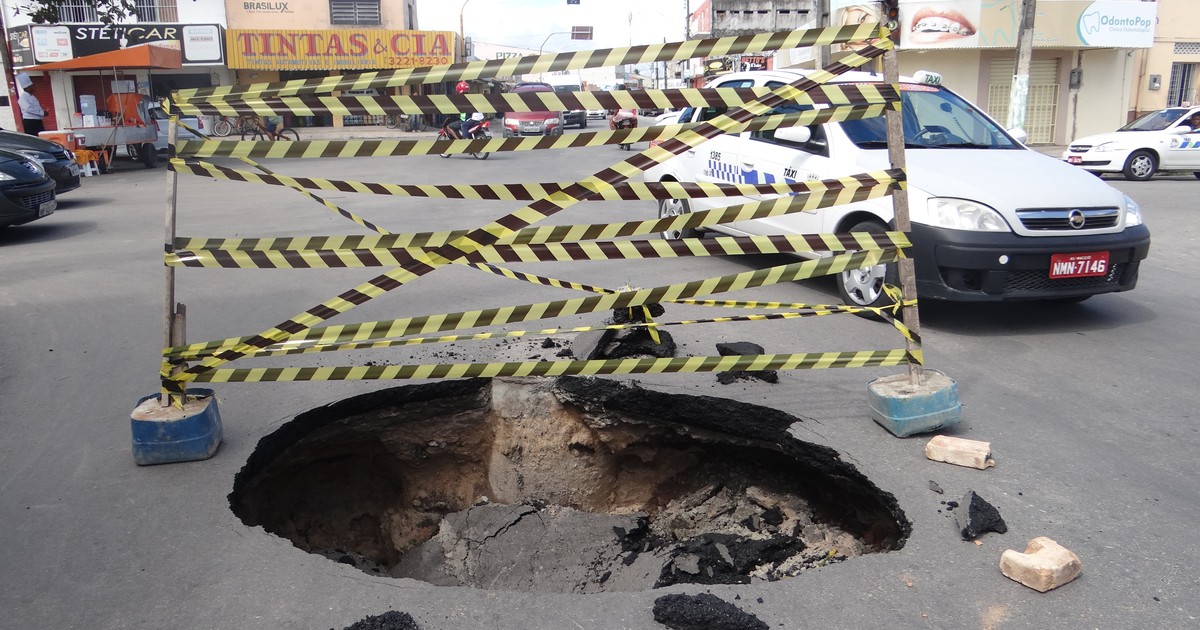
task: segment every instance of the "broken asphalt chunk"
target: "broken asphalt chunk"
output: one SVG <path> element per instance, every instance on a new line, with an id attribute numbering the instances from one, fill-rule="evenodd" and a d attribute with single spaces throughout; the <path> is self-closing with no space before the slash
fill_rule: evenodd
<path id="1" fill-rule="evenodd" d="M 654 620 L 673 630 L 769 630 L 769 626 L 754 615 L 711 594 L 704 593 L 695 595 L 676 594 L 666 595 L 655 600 L 653 608 Z"/>
<path id="2" fill-rule="evenodd" d="M 996 508 L 969 489 L 960 502 L 964 509 L 955 512 L 956 522 L 963 540 L 972 540 L 989 531 L 1002 534 L 1007 532 L 1007 526 Z"/>

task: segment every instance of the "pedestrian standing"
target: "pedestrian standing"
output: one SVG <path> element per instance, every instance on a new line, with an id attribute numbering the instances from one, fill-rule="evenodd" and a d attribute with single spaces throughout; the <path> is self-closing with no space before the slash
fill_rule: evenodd
<path id="1" fill-rule="evenodd" d="M 46 113 L 39 101 L 33 93 L 33 82 L 27 74 L 21 73 L 16 76 L 18 86 L 22 89 L 19 98 L 19 105 L 21 112 L 24 131 L 29 135 L 38 136 L 40 132 L 44 130 L 44 118 Z"/>

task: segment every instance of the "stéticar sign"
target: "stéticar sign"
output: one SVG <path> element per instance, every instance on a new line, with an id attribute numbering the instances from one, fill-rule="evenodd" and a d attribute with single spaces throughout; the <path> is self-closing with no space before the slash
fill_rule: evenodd
<path id="1" fill-rule="evenodd" d="M 365 29 L 295 30 L 229 29 L 226 38 L 228 67 L 236 69 L 283 70 L 335 70 L 412 68 L 454 63 L 455 33 L 448 31 L 432 31 Z"/>
<path id="2" fill-rule="evenodd" d="M 19 67 L 67 60 L 148 43 L 166 44 L 180 49 L 183 65 L 224 65 L 224 28 L 216 24 L 139 23 L 119 25 L 83 24 L 30 25 L 15 31 L 14 66 Z"/>

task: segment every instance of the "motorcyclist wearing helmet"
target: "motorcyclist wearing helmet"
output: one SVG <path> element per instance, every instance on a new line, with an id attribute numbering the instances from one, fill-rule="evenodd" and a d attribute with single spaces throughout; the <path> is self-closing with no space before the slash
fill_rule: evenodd
<path id="1" fill-rule="evenodd" d="M 464 112 L 460 114 L 459 118 L 449 123 L 448 127 L 458 139 L 469 138 L 477 126 L 483 122 L 484 118 L 483 114 L 478 112 L 468 114 Z M 457 83 L 456 88 L 456 94 L 465 94 L 470 92 L 470 84 L 465 80 Z"/>

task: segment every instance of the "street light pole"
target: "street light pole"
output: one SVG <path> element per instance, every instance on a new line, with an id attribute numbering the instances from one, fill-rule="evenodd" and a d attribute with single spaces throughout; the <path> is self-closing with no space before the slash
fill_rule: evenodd
<path id="1" fill-rule="evenodd" d="M 463 58 L 465 62 L 466 51 L 465 40 L 464 17 L 465 7 L 471 0 L 464 0 L 460 8 L 460 33 L 459 31 L 460 38 L 461 54 Z"/>
<path id="2" fill-rule="evenodd" d="M 542 43 L 537 54 L 542 55 L 544 47 L 550 38 L 555 35 L 562 34 L 570 34 L 570 31 L 566 31 L 562 32 L 554 32 L 549 34 Z"/>

